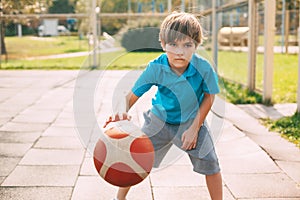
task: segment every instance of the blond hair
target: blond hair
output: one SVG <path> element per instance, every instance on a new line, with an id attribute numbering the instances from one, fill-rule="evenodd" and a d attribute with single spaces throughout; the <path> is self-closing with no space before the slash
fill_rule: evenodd
<path id="1" fill-rule="evenodd" d="M 168 43 L 173 42 L 177 40 L 181 40 L 187 38 L 187 37 L 192 39 L 195 43 L 197 45 L 201 44 L 203 40 L 203 36 L 202 29 L 201 25 L 197 18 L 193 15 L 188 13 L 178 12 L 173 12 L 173 13 L 166 17 L 162 23 L 160 29 L 159 38 L 161 42 Z"/>

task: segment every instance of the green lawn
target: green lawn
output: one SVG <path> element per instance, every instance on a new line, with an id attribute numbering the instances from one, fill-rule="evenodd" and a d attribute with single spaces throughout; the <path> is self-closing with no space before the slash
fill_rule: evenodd
<path id="1" fill-rule="evenodd" d="M 30 57 L 49 55 L 67 53 L 85 51 L 89 49 L 87 40 L 85 39 L 79 40 L 79 37 L 73 36 L 46 37 L 24 36 L 26 37 L 5 37 L 5 43 L 7 48 L 8 54 L 9 59 L 18 59 Z"/>
<path id="2" fill-rule="evenodd" d="M 274 54 L 274 63 L 273 86 L 273 100 L 275 103 L 290 102 L 296 102 L 297 87 L 298 73 L 298 55 L 284 54 Z M 220 75 L 226 78 L 236 82 L 241 83 L 245 85 L 247 84 L 247 61 L 248 63 L 247 53 L 237 52 L 230 52 L 220 51 L 218 55 L 219 55 L 218 66 L 218 71 Z M 258 54 L 257 58 L 256 77 L 256 88 L 261 91 L 263 87 L 263 54 Z"/>

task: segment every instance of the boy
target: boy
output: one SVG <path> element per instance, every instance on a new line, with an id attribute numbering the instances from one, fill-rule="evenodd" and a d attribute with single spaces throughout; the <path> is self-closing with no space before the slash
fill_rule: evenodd
<path id="1" fill-rule="evenodd" d="M 173 143 L 183 150 L 187 152 L 194 167 L 194 171 L 205 175 L 207 186 L 212 200 L 222 200 L 222 179 L 218 161 L 205 119 L 212 106 L 214 99 L 214 95 L 219 92 L 217 77 L 209 63 L 204 59 L 195 54 L 197 47 L 202 43 L 202 28 L 199 22 L 193 15 L 186 13 L 171 13 L 163 22 L 160 28 L 159 38 L 163 49 L 165 53 L 149 63 L 146 69 L 138 79 L 130 92 L 127 96 L 127 112 L 142 95 L 146 92 L 154 85 L 158 88 L 157 92 L 152 101 L 152 109 L 144 114 L 145 120 L 142 131 L 146 133 L 152 141 L 155 151 L 155 162 L 154 167 L 158 166 Z M 116 200 L 125 200 L 130 187 L 126 188 L 119 188 Z M 120 119 L 117 115 L 114 120 L 111 116 L 106 123 L 119 120 Z M 124 113 L 122 119 L 129 119 L 126 113 Z"/>

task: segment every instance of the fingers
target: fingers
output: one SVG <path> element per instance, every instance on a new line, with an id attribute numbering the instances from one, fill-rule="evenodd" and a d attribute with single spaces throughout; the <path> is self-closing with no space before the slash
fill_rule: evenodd
<path id="1" fill-rule="evenodd" d="M 112 121 L 117 121 L 126 120 L 130 120 L 131 119 L 131 115 L 130 117 L 127 113 L 118 113 L 116 114 L 112 117 Z"/>
<path id="2" fill-rule="evenodd" d="M 190 150 L 196 148 L 197 143 L 195 142 L 198 140 L 189 141 L 187 137 L 186 138 L 184 133 L 182 136 L 182 144 L 181 148 L 185 150 Z"/>
<path id="3" fill-rule="evenodd" d="M 130 116 L 126 113 L 121 113 L 123 114 L 118 113 L 112 116 L 109 116 L 109 117 L 106 121 L 103 127 L 103 128 L 107 128 L 106 127 L 109 123 L 123 120 L 127 120 L 129 121 L 131 120 L 131 116 Z"/>

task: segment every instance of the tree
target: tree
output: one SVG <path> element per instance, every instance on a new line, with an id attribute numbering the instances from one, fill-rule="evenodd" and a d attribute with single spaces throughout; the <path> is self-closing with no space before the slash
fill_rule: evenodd
<path id="1" fill-rule="evenodd" d="M 51 13 L 73 13 L 75 12 L 75 8 L 76 2 L 74 1 L 70 2 L 72 1 L 66 0 L 53 0 L 53 2 L 51 6 L 49 8 L 48 12 Z"/>
<path id="2" fill-rule="evenodd" d="M 50 0 L 8 0 L 2 1 L 4 0 L 1 1 L 2 5 L 2 12 L 4 15 L 9 14 L 16 14 L 14 15 L 20 14 L 24 14 L 41 13 L 47 10 L 52 1 Z M 1 54 L 6 54 L 7 52 L 4 38 L 5 36 L 5 29 L 6 25 L 10 23 L 16 19 L 12 19 L 4 18 L 6 19 L 0 18 L 1 31 L 0 35 L 1 39 Z M 21 23 L 22 21 L 18 22 Z"/>
<path id="3" fill-rule="evenodd" d="M 2 6 L 2 12 L 4 15 L 7 14 L 27 14 L 31 13 L 40 12 L 42 7 L 40 2 L 42 1 L 38 0 L 1 0 Z M 4 38 L 5 36 L 5 29 L 6 25 L 12 21 L 14 19 L 2 19 L 2 17 L 0 22 L 1 30 L 1 54 L 7 54 L 7 52 Z M 44 0 L 47 1 L 49 0 Z"/>

